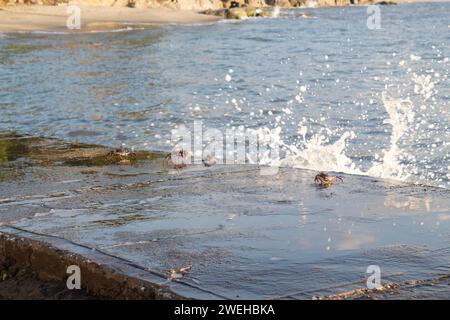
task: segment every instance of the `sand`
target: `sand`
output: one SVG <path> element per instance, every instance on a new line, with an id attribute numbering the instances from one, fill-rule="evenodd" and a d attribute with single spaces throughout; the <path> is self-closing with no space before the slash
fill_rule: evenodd
<path id="1" fill-rule="evenodd" d="M 67 11 L 68 7 L 66 5 L 54 6 L 34 6 L 18 5 L 16 6 L 0 6 L 0 32 L 31 31 L 51 31 L 80 32 L 102 30 L 120 29 L 129 26 L 148 26 L 171 23 L 182 24 L 205 23 L 215 22 L 220 19 L 219 17 L 206 15 L 190 11 L 161 8 L 155 9 L 143 9 L 119 7 L 80 6 L 81 10 L 81 29 L 68 30 L 66 23 L 70 14 Z M 435 2 L 446 2 L 450 0 L 397 0 L 398 3 Z"/>
<path id="2" fill-rule="evenodd" d="M 207 23 L 217 21 L 218 17 L 205 15 L 189 11 L 166 9 L 141 9 L 121 7 L 108 7 L 80 6 L 81 10 L 81 30 L 68 30 L 66 22 L 70 14 L 67 12 L 68 6 L 7 6 L 5 7 L 0 7 L 0 32 L 27 31 L 61 31 L 78 32 L 122 28 L 127 26 L 146 25 L 154 25 L 172 23 L 182 24 L 203 23 Z"/>

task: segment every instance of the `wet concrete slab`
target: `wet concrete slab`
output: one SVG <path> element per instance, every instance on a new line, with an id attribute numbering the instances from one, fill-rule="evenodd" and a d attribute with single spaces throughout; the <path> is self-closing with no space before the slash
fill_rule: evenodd
<path id="1" fill-rule="evenodd" d="M 325 189 L 314 185 L 315 172 L 282 167 L 276 175 L 262 175 L 257 166 L 211 166 L 193 165 L 183 170 L 174 170 L 166 165 L 163 153 L 139 153 L 138 160 L 128 163 L 108 163 L 105 159 L 108 149 L 98 146 L 87 146 L 40 138 L 9 135 L 0 136 L 0 221 L 2 227 L 66 241 L 127 262 L 139 267 L 143 274 L 157 275 L 159 283 L 187 298 L 203 298 L 207 295 L 220 299 L 249 299 L 371 298 L 432 297 L 434 293 L 441 295 L 450 294 L 446 278 L 450 273 L 450 191 L 424 186 L 409 185 L 360 176 L 343 176 L 344 182 Z M 367 268 L 372 264 L 380 267 L 383 290 L 366 292 Z M 192 265 L 186 273 L 170 279 L 170 271 Z M 70 250 L 78 251 L 74 245 Z"/>
<path id="2" fill-rule="evenodd" d="M 15 299 L 27 299 L 36 295 L 36 291 L 42 288 L 46 291 L 56 289 L 58 294 L 65 299 L 73 298 L 78 299 L 182 299 L 187 295 L 195 296 L 201 299 L 216 299 L 221 298 L 214 294 L 180 282 L 171 283 L 164 275 L 144 268 L 132 262 L 56 236 L 27 231 L 20 228 L 9 226 L 0 226 L 0 273 L 2 277 L 0 284 L 0 298 L 5 295 Z M 78 266 L 80 269 L 82 286 L 80 291 L 76 290 L 70 290 L 65 286 L 68 276 L 67 271 L 69 266 Z M 9 287 L 31 280 L 32 284 L 26 284 L 27 288 L 10 288 L 4 289 L 4 281 L 13 280 Z M 37 291 L 44 298 L 57 300 L 58 296 L 45 294 Z"/>

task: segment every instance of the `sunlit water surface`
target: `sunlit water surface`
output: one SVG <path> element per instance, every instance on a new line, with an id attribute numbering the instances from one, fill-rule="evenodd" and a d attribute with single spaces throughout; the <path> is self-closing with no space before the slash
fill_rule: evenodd
<path id="1" fill-rule="evenodd" d="M 281 165 L 318 170 L 328 170 L 367 175 L 449 188 L 450 115 L 449 110 L 450 84 L 449 77 L 450 3 L 381 6 L 381 30 L 369 30 L 366 25 L 368 17 L 365 7 L 335 8 L 282 11 L 278 18 L 215 23 L 207 25 L 158 27 L 153 29 L 118 32 L 71 34 L 25 33 L 0 35 L 0 131 L 12 131 L 105 145 L 113 147 L 122 145 L 145 150 L 170 150 L 171 130 L 181 123 L 191 128 L 194 120 L 202 120 L 204 127 L 215 128 L 225 132 L 225 128 L 266 128 L 274 147 L 281 148 Z"/>

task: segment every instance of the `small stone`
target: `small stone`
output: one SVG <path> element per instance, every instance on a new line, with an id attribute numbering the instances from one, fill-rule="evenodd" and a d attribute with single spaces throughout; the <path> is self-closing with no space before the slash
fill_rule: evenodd
<path id="1" fill-rule="evenodd" d="M 103 116 L 99 114 L 94 114 L 91 116 L 92 120 L 96 121 L 100 121 L 103 120 Z"/>

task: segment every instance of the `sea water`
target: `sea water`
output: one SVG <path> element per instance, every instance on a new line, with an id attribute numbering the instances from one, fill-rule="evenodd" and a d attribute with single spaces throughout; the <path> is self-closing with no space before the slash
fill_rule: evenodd
<path id="1" fill-rule="evenodd" d="M 137 27 L 114 32 L 72 34 L 38 33 L 11 33 L 0 36 L 0 131 L 11 131 L 116 147 L 123 146 L 140 150 L 171 150 L 171 130 L 181 125 L 192 126 L 194 120 L 201 120 L 206 127 L 220 129 L 244 127 L 253 130 L 263 130 L 280 152 L 281 158 L 277 165 L 289 167 L 364 175 L 446 188 L 450 188 L 450 108 L 449 51 L 450 29 L 448 23 L 449 2 L 380 7 L 380 29 L 368 28 L 366 7 L 300 9 L 276 11 L 270 18 L 187 26 L 174 25 L 141 29 Z"/>

